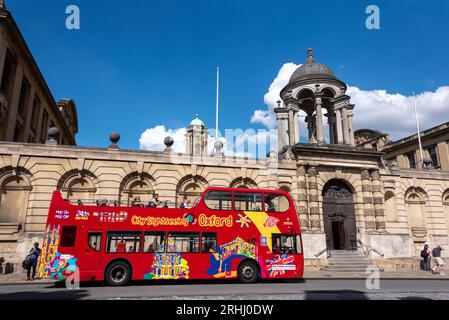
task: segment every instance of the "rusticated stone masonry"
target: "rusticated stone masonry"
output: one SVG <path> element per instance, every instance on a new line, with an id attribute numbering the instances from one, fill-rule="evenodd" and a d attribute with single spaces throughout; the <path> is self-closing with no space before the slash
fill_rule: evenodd
<path id="1" fill-rule="evenodd" d="M 314 230 L 321 230 L 320 219 L 319 195 L 318 192 L 317 171 L 316 167 L 311 166 L 308 170 L 308 182 L 309 198 L 310 228 Z"/>
<path id="2" fill-rule="evenodd" d="M 378 170 L 375 170 L 371 173 L 371 177 L 373 192 L 374 215 L 375 215 L 376 230 L 380 232 L 386 232 L 385 220 L 383 188 L 382 182 L 380 179 L 380 174 Z"/>
<path id="3" fill-rule="evenodd" d="M 298 200 L 297 198 L 298 204 L 299 216 L 302 228 L 307 229 L 309 228 L 309 218 L 308 207 L 307 188 L 306 175 L 306 171 L 304 166 L 298 166 L 297 171 L 298 180 L 297 184 L 298 190 Z"/>
<path id="4" fill-rule="evenodd" d="M 363 209 L 365 221 L 366 231 L 372 231 L 376 230 L 376 224 L 374 212 L 371 180 L 369 171 L 367 169 L 363 169 L 361 173 L 362 186 L 363 204 Z"/>

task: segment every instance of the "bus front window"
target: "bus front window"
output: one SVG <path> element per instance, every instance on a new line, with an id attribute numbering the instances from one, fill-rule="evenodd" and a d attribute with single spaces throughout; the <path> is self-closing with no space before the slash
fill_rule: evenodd
<path id="1" fill-rule="evenodd" d="M 279 194 L 264 194 L 264 199 L 266 211 L 269 212 L 281 213 L 286 212 L 288 211 L 290 206 L 288 198 L 286 196 Z"/>

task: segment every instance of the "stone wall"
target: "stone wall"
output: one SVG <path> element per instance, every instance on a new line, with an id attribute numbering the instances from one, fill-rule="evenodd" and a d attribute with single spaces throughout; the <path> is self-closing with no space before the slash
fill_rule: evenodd
<path id="1" fill-rule="evenodd" d="M 344 159 L 337 162 L 322 158 L 275 161 L 271 159 L 258 161 L 236 158 L 209 157 L 199 158 L 182 155 L 175 156 L 169 152 L 150 152 L 109 149 L 5 143 L 0 143 L 0 185 L 3 191 L 23 192 L 23 202 L 17 201 L 14 219 L 3 220 L 5 209 L 5 192 L 0 201 L 0 256 L 15 263 L 20 263 L 34 241 L 40 241 L 45 224 L 52 192 L 58 188 L 65 196 L 76 202 L 78 196 L 87 197 L 91 201 L 102 199 L 126 201 L 133 192 L 147 196 L 157 192 L 161 199 L 179 203 L 185 193 L 198 195 L 208 186 L 238 187 L 243 185 L 255 188 L 283 189 L 291 193 L 299 212 L 303 230 L 304 253 L 309 267 L 318 268 L 326 264 L 325 255 L 315 256 L 326 247 L 322 206 L 323 202 L 322 192 L 325 184 L 334 179 L 346 182 L 353 190 L 357 236 L 364 244 L 382 253 L 384 257 L 371 253 L 373 259 L 383 265 L 401 265 L 412 266 L 412 262 L 403 263 L 404 259 L 413 259 L 419 257 L 419 251 L 424 243 L 449 245 L 447 218 L 442 198 L 449 188 L 449 173 L 381 169 L 374 163 L 362 163 L 356 159 Z M 413 229 L 410 225 L 408 215 L 410 199 L 415 191 L 423 198 L 424 224 L 422 229 Z M 395 221 L 385 221 L 383 194 L 388 191 L 393 192 L 396 202 Z M 133 187 L 138 180 L 139 190 Z M 10 190 L 11 180 L 15 183 Z"/>

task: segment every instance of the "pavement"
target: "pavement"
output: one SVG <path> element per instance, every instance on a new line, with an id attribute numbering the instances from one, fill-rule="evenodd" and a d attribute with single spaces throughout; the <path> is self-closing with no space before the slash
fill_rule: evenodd
<path id="1" fill-rule="evenodd" d="M 305 280 L 262 281 L 255 284 L 242 284 L 237 281 L 196 281 L 192 280 L 184 281 L 159 281 L 133 282 L 130 286 L 120 287 L 109 287 L 98 284 L 82 284 L 80 288 L 75 290 L 69 290 L 63 285 L 50 285 L 39 282 L 26 286 L 19 284 L 7 284 L 0 286 L 0 300 L 152 300 L 196 300 L 200 302 L 204 300 L 217 300 L 221 301 L 240 300 L 376 300 L 449 300 L 449 280 L 445 279 L 436 280 L 420 279 L 381 279 L 376 288 L 369 288 L 365 279 L 303 279 Z"/>
<path id="2" fill-rule="evenodd" d="M 449 270 L 444 270 L 445 275 L 435 274 L 421 270 L 405 270 L 398 272 L 380 272 L 380 279 L 425 279 L 429 280 L 444 279 L 449 279 Z M 338 272 L 316 271 L 307 271 L 306 269 L 303 279 L 307 280 L 310 279 L 366 279 L 371 273 Z M 17 272 L 19 273 L 5 274 L 0 274 L 0 285 L 11 285 L 15 284 L 26 285 L 52 284 L 56 281 L 47 279 L 37 279 L 33 281 L 26 281 L 26 272 Z"/>

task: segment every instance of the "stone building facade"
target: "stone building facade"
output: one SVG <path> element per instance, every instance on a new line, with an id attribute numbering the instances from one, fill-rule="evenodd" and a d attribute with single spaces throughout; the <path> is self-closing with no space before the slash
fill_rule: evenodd
<path id="1" fill-rule="evenodd" d="M 75 136 L 78 130 L 76 105 L 72 99 L 62 99 L 56 103 L 22 35 L 11 14 L 5 7 L 4 1 L 0 5 L 0 135 L 0 140 L 31 143 L 45 143 L 47 136 L 47 131 L 51 126 L 59 129 L 58 143 L 65 145 L 75 145 Z"/>
<path id="2" fill-rule="evenodd" d="M 304 250 L 307 268 L 319 268 L 327 264 L 327 250 L 357 250 L 366 254 L 377 264 L 387 269 L 419 267 L 419 251 L 423 243 L 449 245 L 449 178 L 448 125 L 444 124 L 422 132 L 423 157 L 420 152 L 416 135 L 394 142 L 389 141 L 387 134 L 368 129 L 353 131 L 352 114 L 357 110 L 346 94 L 346 84 L 337 78 L 329 68 L 315 61 L 312 50 L 308 50 L 306 63 L 296 70 L 287 86 L 281 92 L 281 99 L 275 111 L 278 122 L 279 150 L 269 153 L 266 159 L 252 159 L 224 156 L 220 149 L 223 145 L 216 142 L 214 156 L 207 153 L 207 128 L 201 120 L 194 119 L 187 130 L 187 151 L 178 155 L 171 150 L 173 139 L 165 138 L 166 150 L 159 152 L 123 150 L 117 146 L 118 135 L 114 135 L 113 142 L 109 148 L 88 148 L 64 145 L 52 131 L 45 144 L 0 141 L 0 254 L 7 262 L 19 263 L 33 242 L 41 240 L 53 190 L 59 190 L 69 201 L 89 203 L 105 199 L 119 202 L 126 207 L 135 196 L 148 201 L 155 192 L 163 199 L 177 205 L 186 198 L 193 201 L 209 186 L 241 187 L 285 190 L 291 194 L 295 202 L 303 233 Z M 300 144 L 300 136 L 308 136 L 308 142 Z M 305 122 L 300 121 L 300 113 L 305 114 Z M 5 34 L 4 21 L 1 36 Z"/>

